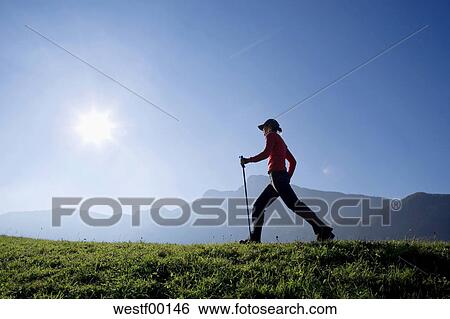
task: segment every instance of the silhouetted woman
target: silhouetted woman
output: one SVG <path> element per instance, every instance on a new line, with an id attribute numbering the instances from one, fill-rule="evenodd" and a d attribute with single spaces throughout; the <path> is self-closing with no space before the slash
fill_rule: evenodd
<path id="1" fill-rule="evenodd" d="M 290 180 L 294 172 L 296 165 L 296 161 L 294 157 L 287 147 L 283 139 L 278 133 L 282 131 L 277 121 L 273 119 L 268 119 L 265 123 L 258 126 L 259 129 L 263 131 L 266 139 L 266 145 L 264 150 L 258 155 L 248 158 L 243 157 L 241 160 L 242 165 L 261 161 L 268 158 L 268 172 L 270 176 L 271 182 L 260 195 L 254 203 L 252 213 L 253 229 L 249 239 L 241 240 L 240 243 L 256 242 L 260 242 L 264 218 L 264 212 L 267 207 L 280 196 L 286 206 L 298 215 L 305 219 L 312 227 L 318 241 L 330 240 L 334 238 L 333 229 L 325 224 L 307 205 L 300 201 L 290 184 Z M 285 163 L 286 159 L 290 165 L 287 170 Z"/>

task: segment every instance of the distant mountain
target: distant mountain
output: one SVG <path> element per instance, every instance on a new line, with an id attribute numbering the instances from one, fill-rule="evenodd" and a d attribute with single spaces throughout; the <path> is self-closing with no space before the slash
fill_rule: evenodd
<path id="1" fill-rule="evenodd" d="M 120 222 L 112 227 L 91 227 L 84 224 L 80 218 L 77 212 L 70 216 L 63 216 L 61 227 L 51 227 L 51 211 L 17 212 L 5 213 L 0 215 L 0 234 L 37 238 L 75 240 L 100 241 L 135 241 L 181 243 L 198 243 L 235 241 L 247 237 L 248 229 L 246 222 L 242 226 L 232 227 L 227 225 L 194 227 L 192 224 L 195 214 L 185 226 L 159 226 L 151 218 L 149 211 L 141 211 L 142 224 L 138 227 L 131 227 L 131 216 L 124 214 Z M 374 218 L 369 226 L 340 226 L 331 221 L 329 213 L 324 219 L 334 227 L 338 239 L 359 239 L 376 240 L 409 238 L 450 240 L 450 194 L 438 194 L 416 193 L 401 199 L 401 209 L 391 213 L 391 226 L 381 226 L 380 218 Z M 370 207 L 380 207 L 384 198 L 357 194 L 348 194 L 303 188 L 293 185 L 295 192 L 308 204 L 313 208 L 314 199 L 321 199 L 330 206 L 338 199 L 365 199 L 370 200 Z M 274 241 L 287 242 L 297 240 L 308 241 L 314 239 L 311 227 L 306 224 L 290 226 L 266 226 L 263 231 L 263 241 L 276 242 Z M 250 176 L 247 181 L 250 201 L 256 198 L 269 182 L 268 176 Z M 241 187 L 236 190 L 207 190 L 203 197 L 210 198 L 243 198 L 245 190 Z M 368 211 L 360 205 L 356 207 L 345 207 L 340 210 L 340 215 L 348 217 L 356 217 Z M 179 210 L 170 210 L 163 208 L 160 213 L 167 217 L 171 216 L 175 217 L 179 215 Z M 230 215 L 237 211 L 224 203 L 223 209 Z M 289 216 L 301 223 L 301 219 L 286 208 Z M 271 208 L 281 208 L 279 200 L 272 204 Z M 275 219 L 279 216 L 275 212 L 271 217 Z M 108 217 L 101 214 L 97 214 L 97 218 Z"/>
<path id="2" fill-rule="evenodd" d="M 431 194 L 420 192 L 408 196 L 402 199 L 402 208 L 399 214 L 393 214 L 392 227 L 386 231 L 387 235 L 393 238 L 398 238 L 403 236 L 421 238 L 435 238 L 445 240 L 450 240 L 450 194 Z"/>

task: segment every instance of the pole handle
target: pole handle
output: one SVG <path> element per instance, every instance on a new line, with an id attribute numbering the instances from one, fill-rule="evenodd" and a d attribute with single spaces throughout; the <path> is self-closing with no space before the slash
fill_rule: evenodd
<path id="1" fill-rule="evenodd" d="M 242 168 L 245 168 L 245 164 L 242 163 L 243 156 L 242 155 L 240 156 L 239 157 L 241 161 L 241 164 Z"/>

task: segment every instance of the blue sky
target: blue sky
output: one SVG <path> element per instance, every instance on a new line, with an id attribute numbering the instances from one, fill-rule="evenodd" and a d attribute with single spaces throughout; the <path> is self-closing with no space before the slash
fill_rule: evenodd
<path id="1" fill-rule="evenodd" d="M 264 139 L 255 125 L 277 114 L 390 45 L 425 25 L 429 27 L 359 71 L 279 119 L 284 131 L 282 135 L 299 163 L 292 182 L 308 188 L 398 197 L 417 191 L 449 193 L 450 77 L 450 2 L 444 1 L 0 1 L 0 31 L 2 40 L 0 55 L 0 191 L 3 201 L 0 211 L 50 208 L 52 196 L 180 196 L 188 200 L 201 196 L 206 189 L 235 189 L 242 184 L 238 155 L 254 155 L 264 147 Z M 78 117 L 93 108 L 109 114 L 118 127 L 113 132 L 113 139 L 99 146 L 84 144 L 74 130 Z M 173 120 L 25 28 L 26 23 L 162 107 L 181 120 Z M 248 174 L 266 174 L 266 163 L 248 166 Z"/>

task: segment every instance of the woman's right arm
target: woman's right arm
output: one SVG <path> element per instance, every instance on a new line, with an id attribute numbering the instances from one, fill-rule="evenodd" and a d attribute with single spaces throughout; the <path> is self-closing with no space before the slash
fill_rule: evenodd
<path id="1" fill-rule="evenodd" d="M 266 135 L 266 144 L 264 150 L 260 153 L 255 156 L 248 158 L 249 162 L 258 162 L 268 158 L 273 148 L 275 143 L 274 134 L 277 134 L 275 133 L 270 133 Z"/>

